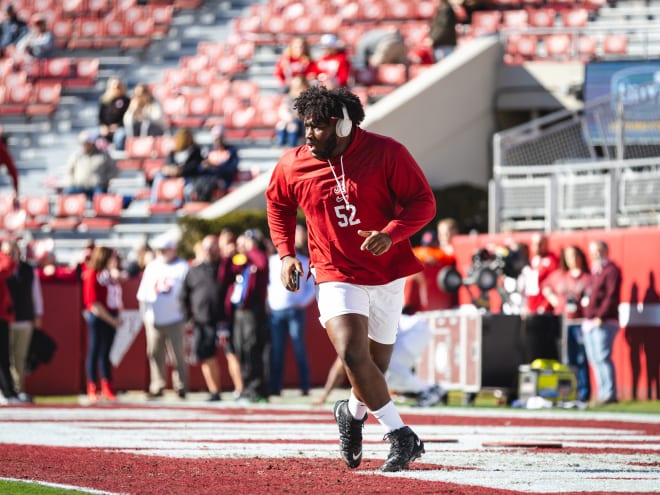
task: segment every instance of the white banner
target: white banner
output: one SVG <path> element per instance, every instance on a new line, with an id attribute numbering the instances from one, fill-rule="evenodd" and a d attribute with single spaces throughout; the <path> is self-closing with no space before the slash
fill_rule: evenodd
<path id="1" fill-rule="evenodd" d="M 142 320 L 139 310 L 125 310 L 121 312 L 122 325 L 117 330 L 115 338 L 110 353 L 110 361 L 114 367 L 118 367 L 126 353 L 133 343 L 137 335 L 140 331 L 142 327 Z"/>

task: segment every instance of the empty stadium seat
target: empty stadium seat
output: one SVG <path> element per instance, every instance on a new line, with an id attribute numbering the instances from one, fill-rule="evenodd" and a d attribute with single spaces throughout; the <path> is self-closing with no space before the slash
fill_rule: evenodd
<path id="1" fill-rule="evenodd" d="M 184 193 L 185 179 L 180 177 L 178 178 L 165 178 L 158 182 L 156 193 L 157 202 L 149 205 L 149 211 L 153 214 L 170 214 L 175 212 L 184 202 Z"/>
<path id="2" fill-rule="evenodd" d="M 26 107 L 26 114 L 28 117 L 41 116 L 52 116 L 56 111 L 60 103 L 62 87 L 62 84 L 58 82 L 40 81 L 33 85 L 32 97 Z"/>
<path id="3" fill-rule="evenodd" d="M 55 212 L 55 217 L 48 222 L 48 226 L 50 230 L 58 231 L 67 230 L 75 230 L 80 223 L 86 211 L 87 199 L 86 194 L 62 194 L 57 197 Z"/>
<path id="4" fill-rule="evenodd" d="M 94 217 L 83 217 L 78 229 L 85 231 L 92 230 L 109 230 L 119 222 L 123 206 L 123 195 L 114 193 L 104 193 L 100 194 L 95 194 L 93 198 L 93 208 Z"/>

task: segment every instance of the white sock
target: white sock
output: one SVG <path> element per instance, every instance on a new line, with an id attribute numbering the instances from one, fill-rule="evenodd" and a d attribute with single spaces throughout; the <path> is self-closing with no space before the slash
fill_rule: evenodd
<path id="1" fill-rule="evenodd" d="M 352 388 L 351 387 L 350 395 L 348 401 L 348 407 L 349 411 L 355 419 L 362 420 L 367 412 L 368 410 L 367 406 L 356 397 Z"/>
<path id="2" fill-rule="evenodd" d="M 402 428 L 404 424 L 393 401 L 390 400 L 386 405 L 376 411 L 372 411 L 374 416 L 386 430 L 386 433 Z"/>

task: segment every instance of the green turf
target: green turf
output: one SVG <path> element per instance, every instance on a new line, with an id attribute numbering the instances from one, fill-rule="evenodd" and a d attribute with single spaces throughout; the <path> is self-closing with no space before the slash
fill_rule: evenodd
<path id="1" fill-rule="evenodd" d="M 71 490 L 59 487 L 46 486 L 33 483 L 28 483 L 15 481 L 1 480 L 0 478 L 0 492 L 4 495 L 49 495 L 72 494 L 81 494 L 92 493 L 79 490 Z"/>

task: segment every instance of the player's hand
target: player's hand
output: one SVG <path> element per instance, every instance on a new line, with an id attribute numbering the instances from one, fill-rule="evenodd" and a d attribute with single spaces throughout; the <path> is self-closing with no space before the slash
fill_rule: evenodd
<path id="1" fill-rule="evenodd" d="M 286 256 L 281 260 L 282 262 L 280 278 L 283 285 L 286 289 L 290 291 L 294 292 L 298 289 L 294 286 L 293 271 L 296 270 L 299 272 L 299 276 L 302 277 L 304 274 L 302 263 L 296 257 L 292 256 Z"/>
<path id="2" fill-rule="evenodd" d="M 358 230 L 358 235 L 365 238 L 365 239 L 360 248 L 363 251 L 368 251 L 377 256 L 381 255 L 389 250 L 392 244 L 392 240 L 388 233 L 377 231 L 368 231 Z"/>

